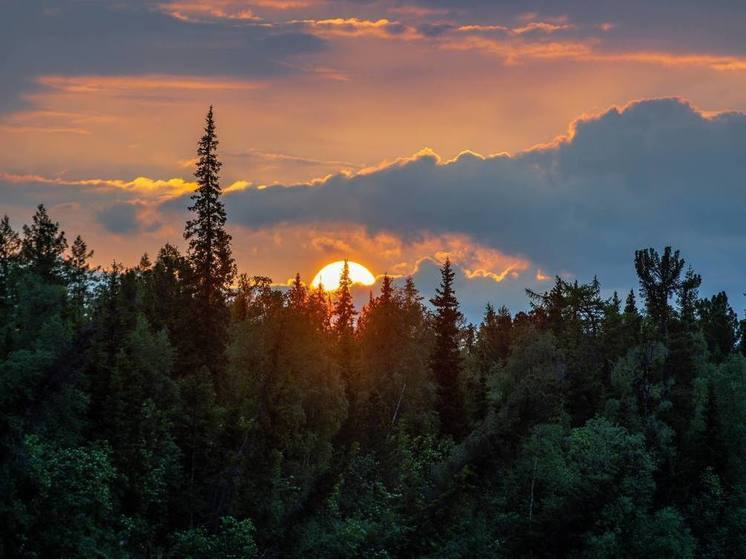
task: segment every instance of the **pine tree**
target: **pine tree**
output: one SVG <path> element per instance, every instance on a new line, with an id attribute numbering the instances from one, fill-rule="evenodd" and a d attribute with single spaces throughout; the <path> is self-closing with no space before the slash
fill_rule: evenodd
<path id="1" fill-rule="evenodd" d="M 63 253 L 67 247 L 67 243 L 64 232 L 60 231 L 58 223 L 51 220 L 44 205 L 40 204 L 32 219 L 32 225 L 23 227 L 24 238 L 22 242 L 21 255 L 25 265 L 40 276 L 43 280 L 53 283 L 59 283 L 62 279 Z"/>
<path id="2" fill-rule="evenodd" d="M 738 324 L 738 319 L 736 314 L 729 304 L 726 292 L 721 292 L 708 299 L 704 299 L 698 303 L 698 312 L 701 323 L 701 328 L 706 340 L 711 360 L 717 363 L 722 363 L 734 350 L 737 342 Z"/>
<path id="3" fill-rule="evenodd" d="M 7 215 L 6 214 L 0 222 L 0 310 L 6 304 L 8 295 L 7 290 L 10 277 L 11 266 L 17 258 L 21 247 L 20 239 L 17 233 L 13 230 Z"/>
<path id="4" fill-rule="evenodd" d="M 236 272 L 230 245 L 231 237 L 225 229 L 226 213 L 221 198 L 222 191 L 219 182 L 221 163 L 217 158 L 216 149 L 218 144 L 211 106 L 206 118 L 205 132 L 199 143 L 197 152 L 199 157 L 195 174 L 198 186 L 191 198 L 194 204 L 188 208 L 196 216 L 186 222 L 184 237 L 188 242 L 188 257 L 192 267 L 195 310 L 194 329 L 195 336 L 196 366 L 203 365 L 214 371 L 223 360 L 227 325 L 226 298 Z"/>
<path id="5" fill-rule="evenodd" d="M 665 338 L 668 334 L 668 327 L 672 312 L 669 303 L 671 296 L 682 288 L 682 281 L 681 276 L 685 263 L 678 250 L 672 251 L 671 247 L 666 246 L 662 256 L 653 248 L 635 251 L 635 268 L 637 273 L 649 316 L 657 323 L 660 334 Z"/>
<path id="6" fill-rule="evenodd" d="M 78 234 L 75 239 L 71 248 L 71 253 L 69 257 L 66 261 L 66 278 L 70 294 L 74 309 L 74 315 L 78 321 L 82 318 L 88 290 L 91 271 L 88 261 L 93 255 L 93 251 L 88 249 L 87 245 Z"/>
<path id="7" fill-rule="evenodd" d="M 639 315 L 637 308 L 636 300 L 634 290 L 630 289 L 630 290 L 625 301 L 624 314 L 627 315 Z"/>
<path id="8" fill-rule="evenodd" d="M 8 216 L 5 214 L 0 223 L 0 272 L 5 277 L 8 272 L 9 265 L 17 256 L 21 247 L 19 235 L 13 230 Z"/>
<path id="9" fill-rule="evenodd" d="M 357 313 L 353 303 L 351 291 L 352 281 L 350 277 L 348 261 L 345 260 L 339 282 L 339 286 L 336 292 L 336 300 L 334 305 L 335 325 L 335 329 L 341 344 L 347 343 L 351 338 L 354 326 L 354 318 Z"/>
<path id="10" fill-rule="evenodd" d="M 381 285 L 380 303 L 383 305 L 387 305 L 391 303 L 393 296 L 394 291 L 392 278 L 388 274 L 384 274 Z"/>
<path id="11" fill-rule="evenodd" d="M 300 274 L 297 272 L 287 296 L 288 302 L 290 306 L 297 310 L 302 309 L 305 305 L 307 297 L 307 290 L 301 280 Z"/>
<path id="12" fill-rule="evenodd" d="M 463 397 L 460 384 L 461 360 L 459 344 L 460 324 L 463 318 L 453 287 L 455 273 L 448 258 L 441 268 L 441 283 L 434 297 L 430 301 L 435 308 L 434 324 L 435 340 L 430 362 L 433 376 L 437 386 L 438 402 L 437 406 L 441 427 L 441 432 L 458 437 L 462 434 L 465 423 Z"/>

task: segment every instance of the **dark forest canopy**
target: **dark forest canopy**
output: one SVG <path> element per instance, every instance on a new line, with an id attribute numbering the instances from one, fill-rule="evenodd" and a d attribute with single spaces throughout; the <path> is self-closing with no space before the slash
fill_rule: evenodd
<path id="1" fill-rule="evenodd" d="M 0 223 L 0 557 L 162 557 L 185 558 L 306 557 L 590 557 L 745 557 L 746 553 L 746 348 L 743 329 L 724 292 L 707 299 L 697 295 L 701 280 L 677 250 L 642 249 L 633 256 L 640 289 L 604 299 L 598 282 L 580 283 L 557 278 L 549 292 L 528 294 L 531 310 L 517 314 L 487 305 L 482 322 L 474 327 L 462 319 L 449 261 L 443 263 L 441 284 L 428 305 L 410 278 L 398 286 L 388 276 L 363 308 L 354 308 L 346 271 L 335 294 L 308 289 L 299 276 L 288 290 L 276 290 L 268 278 L 236 275 L 220 188 L 214 124 L 211 111 L 199 146 L 198 183 L 185 232 L 187 254 L 168 244 L 134 268 L 92 269 L 91 251 L 79 236 L 71 243 L 42 205 L 20 234 L 4 218 Z"/>

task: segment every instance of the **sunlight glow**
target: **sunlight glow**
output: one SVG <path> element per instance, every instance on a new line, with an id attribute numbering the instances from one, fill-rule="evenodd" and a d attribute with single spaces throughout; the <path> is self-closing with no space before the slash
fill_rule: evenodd
<path id="1" fill-rule="evenodd" d="M 311 288 L 317 288 L 320 284 L 326 291 L 333 291 L 339 288 L 339 281 L 344 265 L 344 261 L 339 260 L 325 266 L 316 274 L 311 283 Z M 352 261 L 348 261 L 350 276 L 353 283 L 368 286 L 375 284 L 375 277 L 367 268 L 358 263 Z"/>

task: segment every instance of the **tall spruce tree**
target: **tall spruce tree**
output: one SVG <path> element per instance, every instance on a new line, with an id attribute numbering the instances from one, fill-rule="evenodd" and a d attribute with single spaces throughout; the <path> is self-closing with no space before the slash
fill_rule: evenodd
<path id="1" fill-rule="evenodd" d="M 439 415 L 441 432 L 458 437 L 462 435 L 465 423 L 463 397 L 460 381 L 461 369 L 461 358 L 459 345 L 461 314 L 453 286 L 455 274 L 448 258 L 441 268 L 441 283 L 434 297 L 430 301 L 435 308 L 434 323 L 435 342 L 431 356 L 431 368 L 436 385 L 438 398 L 437 407 Z"/>
<path id="2" fill-rule="evenodd" d="M 225 229 L 226 213 L 221 197 L 222 191 L 219 181 L 219 172 L 222 164 L 217 157 L 217 140 L 212 105 L 207 115 L 204 134 L 199 142 L 197 152 L 199 157 L 195 174 L 198 186 L 191 198 L 194 203 L 188 209 L 196 215 L 186 223 L 184 237 L 188 242 L 188 256 L 193 272 L 194 305 L 195 365 L 208 367 L 214 373 L 223 361 L 228 317 L 226 305 L 226 296 L 237 271 L 230 247 L 231 237 Z"/>

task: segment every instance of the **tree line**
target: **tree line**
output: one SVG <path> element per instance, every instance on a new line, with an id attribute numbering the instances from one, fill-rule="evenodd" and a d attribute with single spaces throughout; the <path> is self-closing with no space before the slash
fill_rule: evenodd
<path id="1" fill-rule="evenodd" d="M 91 250 L 79 236 L 71 243 L 42 204 L 19 234 L 6 216 L 0 223 L 0 557 L 154 558 L 345 557 L 575 557 L 598 558 L 648 557 L 719 558 L 746 556 L 746 330 L 722 292 L 707 299 L 698 295 L 701 279 L 672 248 L 638 250 L 633 257 L 640 289 L 605 299 L 597 279 L 585 284 L 558 278 L 547 292 L 527 292 L 531 310 L 517 313 L 487 305 L 480 325 L 467 324 L 460 310 L 450 261 L 442 263 L 440 286 L 427 302 L 410 277 L 400 285 L 384 275 L 379 291 L 357 310 L 346 265 L 335 294 L 308 288 L 298 275 L 289 289 L 275 289 L 268 277 L 237 275 L 221 194 L 215 125 L 211 108 L 198 146 L 197 183 L 184 233 L 186 253 L 167 243 L 152 261 L 146 254 L 136 267 L 93 268 Z"/>

